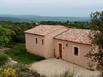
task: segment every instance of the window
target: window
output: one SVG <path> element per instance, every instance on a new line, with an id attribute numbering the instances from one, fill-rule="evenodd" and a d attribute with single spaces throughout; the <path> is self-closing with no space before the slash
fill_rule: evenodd
<path id="1" fill-rule="evenodd" d="M 68 43 L 66 43 L 66 47 L 68 47 Z"/>
<path id="2" fill-rule="evenodd" d="M 74 47 L 74 55 L 78 56 L 78 47 Z"/>
<path id="3" fill-rule="evenodd" d="M 37 45 L 38 41 L 37 38 L 35 38 L 35 42 Z"/>
<path id="4" fill-rule="evenodd" d="M 42 46 L 44 43 L 44 39 L 42 39 Z"/>

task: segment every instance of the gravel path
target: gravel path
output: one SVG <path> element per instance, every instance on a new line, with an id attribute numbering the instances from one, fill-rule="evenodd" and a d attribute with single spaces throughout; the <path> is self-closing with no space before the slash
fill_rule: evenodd
<path id="1" fill-rule="evenodd" d="M 91 71 L 76 65 L 69 62 L 64 61 L 59 59 L 48 59 L 46 60 L 45 60 L 38 62 L 32 64 L 30 68 L 32 71 L 36 71 L 42 75 L 44 75 L 48 77 L 52 77 L 50 76 L 54 77 L 56 75 L 60 75 L 65 72 L 68 71 L 75 74 L 75 77 L 98 77 L 99 73 L 98 71 Z"/>

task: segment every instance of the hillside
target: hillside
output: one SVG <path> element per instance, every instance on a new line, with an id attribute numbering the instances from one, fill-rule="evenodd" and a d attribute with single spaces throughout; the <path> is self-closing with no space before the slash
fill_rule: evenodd
<path id="1" fill-rule="evenodd" d="M 0 21 L 7 21 L 20 22 L 25 22 L 38 21 L 36 22 L 43 21 L 62 21 L 63 22 L 68 20 L 72 22 L 75 21 L 88 21 L 91 19 L 88 17 L 55 17 L 47 16 L 43 16 L 29 15 L 0 15 Z"/>

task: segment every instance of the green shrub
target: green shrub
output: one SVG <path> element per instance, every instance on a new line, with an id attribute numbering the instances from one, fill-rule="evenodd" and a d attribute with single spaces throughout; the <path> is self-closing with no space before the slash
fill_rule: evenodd
<path id="1" fill-rule="evenodd" d="M 7 51 L 6 50 L 6 54 L 12 58 L 13 59 L 21 63 L 27 64 L 31 63 L 35 61 L 38 61 L 44 59 L 44 58 L 36 55 L 30 54 L 30 53 L 26 51 L 25 46 L 24 44 L 16 44 L 14 47 Z"/>
<path id="2" fill-rule="evenodd" d="M 3 54 L 0 54 L 0 66 L 1 66 L 7 62 L 8 60 L 8 59 L 7 55 Z"/>

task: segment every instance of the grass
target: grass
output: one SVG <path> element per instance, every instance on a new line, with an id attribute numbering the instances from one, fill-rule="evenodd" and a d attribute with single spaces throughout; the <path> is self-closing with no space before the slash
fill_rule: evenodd
<path id="1" fill-rule="evenodd" d="M 0 66 L 4 65 L 8 60 L 8 59 L 7 55 L 3 54 L 0 54 Z"/>
<path id="2" fill-rule="evenodd" d="M 71 73 L 67 71 L 68 72 L 66 72 L 60 77 L 74 77 L 74 73 Z"/>
<path id="3" fill-rule="evenodd" d="M 45 58 L 35 55 L 31 54 L 26 51 L 25 46 L 24 44 L 16 44 L 14 47 L 6 51 L 5 54 L 6 54 L 12 58 L 14 60 L 20 63 L 26 64 L 30 64 L 36 61 L 39 61 Z"/>
<path id="4" fill-rule="evenodd" d="M 75 74 L 73 73 L 71 73 L 68 71 L 64 72 L 64 73 L 60 75 L 50 76 L 53 77 L 75 77 Z"/>

